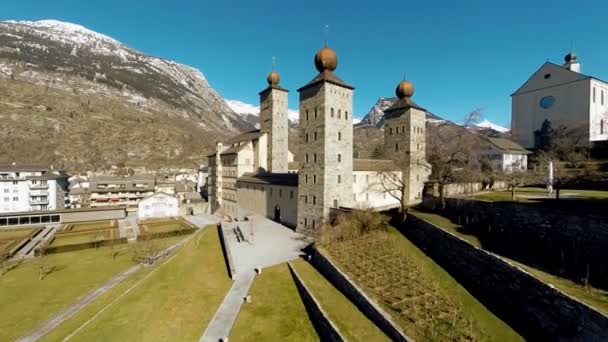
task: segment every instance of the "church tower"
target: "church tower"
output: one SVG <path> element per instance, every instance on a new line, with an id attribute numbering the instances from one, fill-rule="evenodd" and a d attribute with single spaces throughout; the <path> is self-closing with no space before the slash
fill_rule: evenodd
<path id="1" fill-rule="evenodd" d="M 279 85 L 280 77 L 278 73 L 273 70 L 268 74 L 267 79 L 268 85 L 264 90 L 259 93 L 260 97 L 260 131 L 268 134 L 266 162 L 268 172 L 277 173 L 288 173 L 288 118 L 287 114 L 288 102 L 288 90 L 283 88 Z"/>
<path id="2" fill-rule="evenodd" d="M 385 110 L 384 145 L 385 152 L 400 168 L 405 189 L 402 200 L 407 204 L 421 201 L 424 184 L 430 174 L 431 167 L 426 160 L 426 110 L 415 103 L 412 99 L 414 88 L 413 84 L 405 80 L 396 87 L 397 102 Z"/>
<path id="3" fill-rule="evenodd" d="M 353 103 L 353 87 L 340 79 L 334 72 L 338 64 L 336 52 L 327 46 L 317 52 L 314 61 L 319 74 L 298 90 L 300 97 L 299 115 L 300 133 L 299 159 L 302 164 L 298 178 L 298 216 L 297 231 L 309 235 L 316 235 L 322 225 L 328 219 L 331 208 L 348 207 L 352 205 L 353 189 L 353 127 L 352 123 Z"/>
<path id="4" fill-rule="evenodd" d="M 577 55 L 573 52 L 571 50 L 571 52 L 567 54 L 564 58 L 564 67 L 572 71 L 579 73 L 581 72 L 581 66 L 579 62 L 578 63 Z"/>

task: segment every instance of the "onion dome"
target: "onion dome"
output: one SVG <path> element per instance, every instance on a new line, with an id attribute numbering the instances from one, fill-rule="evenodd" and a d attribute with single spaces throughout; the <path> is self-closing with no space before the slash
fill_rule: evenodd
<path id="1" fill-rule="evenodd" d="M 270 72 L 267 77 L 267 81 L 269 85 L 278 85 L 280 81 L 280 77 L 278 73 L 274 70 Z"/>
<path id="2" fill-rule="evenodd" d="M 315 56 L 314 60 L 316 68 L 319 72 L 328 71 L 333 72 L 337 67 L 338 61 L 336 52 L 332 49 L 328 47 L 324 47 L 319 50 Z"/>
<path id="3" fill-rule="evenodd" d="M 404 97 L 408 97 L 408 98 L 412 96 L 414 92 L 414 88 L 413 84 L 408 81 L 404 80 L 403 80 L 397 86 L 395 91 L 396 95 L 399 99 L 403 99 Z"/>

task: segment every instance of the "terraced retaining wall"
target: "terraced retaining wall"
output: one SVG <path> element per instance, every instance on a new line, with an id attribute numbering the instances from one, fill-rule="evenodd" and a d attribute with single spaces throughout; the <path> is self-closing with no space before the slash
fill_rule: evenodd
<path id="1" fill-rule="evenodd" d="M 608 317 L 591 307 L 545 283 L 497 255 L 476 247 L 464 240 L 426 221 L 409 214 L 407 221 L 401 230 L 403 234 L 446 270 L 470 292 L 499 317 L 509 324 L 524 337 L 529 340 L 544 341 L 606 341 L 608 337 Z"/>

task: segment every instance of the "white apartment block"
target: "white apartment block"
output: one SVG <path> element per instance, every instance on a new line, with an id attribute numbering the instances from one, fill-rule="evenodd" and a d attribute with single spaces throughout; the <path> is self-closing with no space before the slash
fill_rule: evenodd
<path id="1" fill-rule="evenodd" d="M 117 206 L 126 206 L 131 209 L 137 208 L 139 201 L 148 196 L 154 194 L 155 190 L 155 175 L 134 175 L 125 177 L 119 176 L 95 176 L 91 178 L 90 187 L 90 206 L 93 208 L 99 208 Z"/>
<path id="2" fill-rule="evenodd" d="M 526 148 L 535 148 L 534 132 L 540 129 L 543 122 L 548 119 L 554 129 L 561 126 L 580 131 L 585 138 L 584 142 L 595 142 L 608 140 L 608 83 L 594 77 L 582 74 L 580 65 L 575 54 L 571 53 L 565 56 L 565 64 L 559 65 L 549 62 L 544 63 L 512 96 L 512 116 L 511 127 L 513 139 Z"/>
<path id="3" fill-rule="evenodd" d="M 67 177 L 63 172 L 55 171 L 39 166 L 25 166 L 15 164 L 0 166 L 0 213 L 52 210 L 64 209 L 65 198 L 65 194 L 67 190 Z"/>

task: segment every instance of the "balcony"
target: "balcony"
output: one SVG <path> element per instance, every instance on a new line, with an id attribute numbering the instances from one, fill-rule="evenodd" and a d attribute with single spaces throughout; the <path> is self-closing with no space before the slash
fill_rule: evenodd
<path id="1" fill-rule="evenodd" d="M 39 183 L 34 184 L 30 183 L 29 184 L 29 189 L 48 189 L 48 183 L 43 184 Z"/>
<path id="2" fill-rule="evenodd" d="M 35 191 L 30 191 L 29 194 L 30 197 L 47 196 L 48 196 L 48 191 L 42 190 L 33 190 Z"/>
<path id="3" fill-rule="evenodd" d="M 48 198 L 46 199 L 30 199 L 29 202 L 30 205 L 45 205 L 49 203 Z"/>

